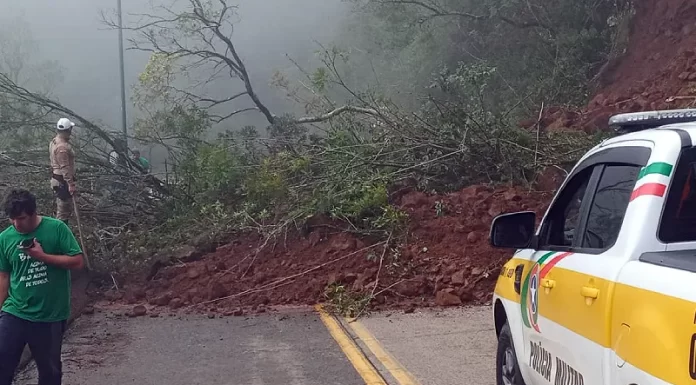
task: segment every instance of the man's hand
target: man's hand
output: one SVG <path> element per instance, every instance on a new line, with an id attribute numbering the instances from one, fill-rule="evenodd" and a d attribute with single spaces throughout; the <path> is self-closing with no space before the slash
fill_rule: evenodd
<path id="1" fill-rule="evenodd" d="M 46 262 L 41 258 L 46 255 L 41 245 L 37 239 L 34 239 L 34 241 L 33 246 L 27 249 L 25 249 L 26 254 L 27 254 L 34 259 Z"/>
<path id="2" fill-rule="evenodd" d="M 51 255 L 45 253 L 40 243 L 35 238 L 33 247 L 25 250 L 27 254 L 34 259 L 42 262 L 62 268 L 71 270 L 82 269 L 84 266 L 84 260 L 82 254 L 78 254 L 73 256 L 61 255 Z"/>
<path id="3" fill-rule="evenodd" d="M 68 185 L 68 189 L 71 195 L 73 195 L 77 192 L 75 183 L 69 183 Z"/>

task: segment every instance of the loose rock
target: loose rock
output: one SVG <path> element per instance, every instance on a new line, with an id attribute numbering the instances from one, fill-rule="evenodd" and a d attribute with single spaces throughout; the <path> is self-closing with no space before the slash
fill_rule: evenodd
<path id="1" fill-rule="evenodd" d="M 437 305 L 442 306 L 457 306 L 462 304 L 461 299 L 455 294 L 445 289 L 437 292 L 435 301 Z"/>
<path id="2" fill-rule="evenodd" d="M 459 271 L 455 273 L 454 273 L 451 278 L 451 283 L 455 285 L 460 285 L 464 284 L 465 280 L 465 271 Z"/>
<path id="3" fill-rule="evenodd" d="M 175 298 L 171 300 L 169 304 L 170 308 L 175 309 L 177 309 L 183 306 L 183 301 L 179 298 Z"/>
<path id="4" fill-rule="evenodd" d="M 136 305 L 129 314 L 130 316 L 134 317 L 138 317 L 143 316 L 147 314 L 147 309 L 145 306 L 141 305 Z"/>

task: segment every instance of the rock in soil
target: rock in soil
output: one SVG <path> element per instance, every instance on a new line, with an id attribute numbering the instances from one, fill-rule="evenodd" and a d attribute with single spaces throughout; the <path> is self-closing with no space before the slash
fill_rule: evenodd
<path id="1" fill-rule="evenodd" d="M 143 316 L 147 314 L 147 310 L 145 306 L 141 305 L 136 305 L 129 314 L 129 316 L 134 317 L 138 317 Z"/>
<path id="2" fill-rule="evenodd" d="M 154 297 L 150 302 L 151 304 L 159 306 L 167 306 L 170 302 L 172 299 L 172 295 L 169 291 L 160 296 Z"/>
<path id="3" fill-rule="evenodd" d="M 462 304 L 461 299 L 455 294 L 447 289 L 437 292 L 436 296 L 435 303 L 440 306 L 458 306 Z"/>
<path id="4" fill-rule="evenodd" d="M 117 301 L 123 298 L 123 294 L 119 291 L 115 290 L 109 290 L 104 293 L 104 297 L 109 300 L 113 301 Z"/>
<path id="5" fill-rule="evenodd" d="M 179 298 L 173 298 L 169 303 L 170 308 L 175 309 L 182 307 L 183 303 L 183 301 Z"/>

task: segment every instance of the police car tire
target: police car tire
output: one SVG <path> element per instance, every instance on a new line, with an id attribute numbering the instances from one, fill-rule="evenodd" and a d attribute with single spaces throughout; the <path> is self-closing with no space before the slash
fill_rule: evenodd
<path id="1" fill-rule="evenodd" d="M 508 348 L 512 349 L 515 369 L 513 381 L 513 385 L 526 385 L 522 377 L 515 350 L 509 324 L 506 322 L 502 328 L 498 340 L 496 359 L 496 385 L 505 385 L 503 378 L 503 371 L 502 367 L 505 359 L 505 355 Z"/>

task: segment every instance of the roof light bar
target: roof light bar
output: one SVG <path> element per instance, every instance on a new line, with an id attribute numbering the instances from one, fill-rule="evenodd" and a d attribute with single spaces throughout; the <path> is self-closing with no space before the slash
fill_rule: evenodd
<path id="1" fill-rule="evenodd" d="M 676 109 L 674 110 L 648 111 L 644 112 L 626 113 L 614 115 L 609 118 L 609 126 L 620 132 L 628 132 L 639 131 L 675 123 L 696 122 L 696 109 Z"/>

